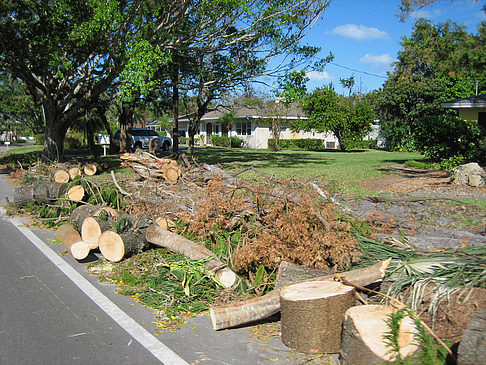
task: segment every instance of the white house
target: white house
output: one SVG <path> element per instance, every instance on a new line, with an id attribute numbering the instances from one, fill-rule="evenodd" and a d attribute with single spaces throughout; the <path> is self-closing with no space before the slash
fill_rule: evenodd
<path id="1" fill-rule="evenodd" d="M 273 138 L 272 131 L 272 119 L 279 118 L 281 126 L 280 139 L 322 139 L 324 144 L 322 147 L 336 149 L 339 147 L 338 141 L 332 132 L 319 133 L 317 132 L 292 132 L 290 126 L 292 120 L 301 119 L 308 119 L 300 108 L 292 107 L 282 111 L 282 115 L 278 115 L 262 108 L 241 106 L 230 110 L 229 108 L 221 107 L 206 113 L 201 120 L 200 127 L 196 137 L 203 136 L 205 144 L 211 144 L 210 137 L 211 134 L 230 136 L 236 136 L 244 141 L 244 146 L 248 148 L 263 149 L 268 148 L 268 140 Z M 179 135 L 187 137 L 190 115 L 179 118 Z M 233 113 L 234 121 L 229 131 L 221 121 L 221 117 L 231 111 Z M 146 126 L 159 131 L 160 128 L 156 122 Z"/>

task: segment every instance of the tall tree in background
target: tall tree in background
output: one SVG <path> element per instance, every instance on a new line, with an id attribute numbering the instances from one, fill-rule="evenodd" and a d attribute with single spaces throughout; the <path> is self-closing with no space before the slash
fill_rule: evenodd
<path id="1" fill-rule="evenodd" d="M 436 144 L 441 138 L 428 138 L 424 132 L 455 135 L 456 139 L 453 143 L 460 144 L 460 140 L 472 140 L 471 136 L 460 135 L 450 130 L 452 125 L 468 134 L 473 128 L 458 128 L 459 121 L 452 122 L 445 118 L 439 119 L 444 121 L 442 129 L 440 121 L 435 120 L 433 129 L 427 127 L 430 119 L 439 116 L 454 115 L 455 112 L 446 110 L 441 107 L 441 102 L 461 97 L 467 97 L 475 94 L 486 89 L 486 23 L 481 23 L 476 34 L 469 34 L 464 27 L 450 22 L 434 25 L 425 20 L 417 20 L 411 37 L 404 37 L 401 43 L 403 48 L 399 53 L 394 69 L 385 83 L 378 100 L 382 133 L 391 149 L 411 149 L 418 148 L 426 154 L 433 150 L 441 150 L 445 152 L 440 158 L 447 158 L 447 151 L 457 151 L 457 149 L 447 147 L 439 148 Z M 443 139 L 444 144 L 452 142 L 447 139 Z M 474 143 L 467 146 L 474 149 Z M 435 152 L 433 158 L 439 158 Z"/>
<path id="2" fill-rule="evenodd" d="M 349 97 L 345 97 L 336 93 L 332 85 L 317 89 L 304 99 L 303 107 L 309 119 L 298 121 L 294 124 L 294 128 L 299 130 L 323 132 L 332 131 L 338 140 L 341 151 L 346 151 L 349 147 L 363 139 L 367 132 L 370 125 L 374 119 L 374 113 L 368 100 L 362 95 L 354 95 Z"/>
<path id="3" fill-rule="evenodd" d="M 235 42 L 246 43 L 263 54 L 269 55 L 278 50 L 288 50 L 295 46 L 330 2 L 326 0 L 296 0 L 273 2 L 254 0 L 249 2 L 241 0 L 184 0 L 180 1 L 152 0 L 78 0 L 30 0 L 8 1 L 0 1 L 0 69 L 22 80 L 31 94 L 42 106 L 46 121 L 46 135 L 43 156 L 46 160 L 61 160 L 64 154 L 63 144 L 66 133 L 72 122 L 85 114 L 99 98 L 104 91 L 120 82 L 124 82 L 128 85 L 121 89 L 122 98 L 130 102 L 130 96 L 141 95 L 158 81 L 151 78 L 161 65 L 176 61 L 177 52 L 197 48 L 223 53 Z M 190 24 L 189 32 L 181 31 L 180 24 Z M 179 78 L 173 72 L 172 78 L 176 84 Z M 174 104 L 177 98 L 174 94 Z"/>

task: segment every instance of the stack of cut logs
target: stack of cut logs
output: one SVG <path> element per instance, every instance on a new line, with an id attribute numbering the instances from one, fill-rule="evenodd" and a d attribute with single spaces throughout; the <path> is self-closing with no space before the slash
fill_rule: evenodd
<path id="1" fill-rule="evenodd" d="M 86 258 L 91 250 L 98 249 L 105 258 L 114 263 L 139 252 L 148 247 L 148 243 L 180 253 L 193 260 L 208 258 L 205 264 L 215 275 L 219 282 L 226 287 L 231 287 L 237 283 L 237 275 L 221 261 L 217 257 L 213 252 L 198 244 L 168 230 L 171 225 L 170 220 L 164 219 L 153 219 L 145 215 L 127 216 L 121 216 L 113 208 L 88 205 L 82 205 L 74 210 L 71 215 L 71 223 L 64 224 L 58 229 L 57 233 L 69 252 L 78 260 Z M 129 222 L 126 230 L 114 229 L 125 222 Z"/>
<path id="2" fill-rule="evenodd" d="M 120 156 L 122 160 L 122 166 L 126 166 L 131 168 L 144 179 L 161 179 L 170 184 L 176 183 L 181 175 L 181 171 L 176 160 L 165 158 L 159 158 L 147 152 L 142 151 L 135 153 L 126 153 Z"/>
<path id="3" fill-rule="evenodd" d="M 92 163 L 87 163 L 84 167 L 74 166 L 68 166 L 58 165 L 51 173 L 51 181 L 40 181 L 29 187 L 16 188 L 13 197 L 13 203 L 18 206 L 22 207 L 35 200 L 42 202 L 54 201 L 65 196 L 69 199 L 77 202 L 82 201 L 85 195 L 84 188 L 80 185 L 76 185 L 68 188 L 68 183 L 79 176 L 85 175 L 92 176 L 99 173 L 109 167 L 100 164 Z"/>

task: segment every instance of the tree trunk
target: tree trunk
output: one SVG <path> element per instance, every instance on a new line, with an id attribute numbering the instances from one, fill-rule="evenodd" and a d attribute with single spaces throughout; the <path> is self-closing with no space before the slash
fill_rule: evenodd
<path id="1" fill-rule="evenodd" d="M 125 233 L 119 234 L 111 230 L 107 230 L 100 235 L 99 242 L 99 249 L 103 256 L 108 260 L 112 262 L 118 262 L 127 257 L 142 252 L 145 246 L 145 240 L 143 236 L 130 231 Z"/>
<path id="2" fill-rule="evenodd" d="M 177 54 L 175 54 L 172 63 L 172 72 L 171 76 L 172 86 L 172 100 L 173 122 L 173 129 L 172 133 L 173 147 L 173 153 L 178 153 L 179 149 L 179 122 L 178 124 L 179 116 L 179 91 L 178 87 L 179 79 L 179 67 L 177 59 Z"/>
<path id="3" fill-rule="evenodd" d="M 49 108 L 45 102 L 44 107 L 46 122 L 46 130 L 44 142 L 44 147 L 42 155 L 42 160 L 48 163 L 51 163 L 55 161 L 63 161 L 64 157 L 64 142 L 67 131 L 71 123 L 64 121 L 61 116 L 61 112 L 55 109 L 55 107 Z"/>
<path id="4" fill-rule="evenodd" d="M 67 250 L 78 260 L 85 259 L 88 255 L 90 250 L 88 246 L 81 238 L 78 232 L 74 228 L 72 224 L 67 223 L 63 225 L 58 228 L 57 233 L 60 239 L 66 247 Z"/>
<path id="5" fill-rule="evenodd" d="M 99 244 L 99 239 L 102 233 L 107 230 L 111 229 L 110 224 L 95 217 L 90 216 L 85 218 L 81 226 L 81 238 L 86 242 L 90 249 L 98 248 Z"/>
<path id="6" fill-rule="evenodd" d="M 67 188 L 67 184 L 61 184 L 54 182 L 38 182 L 32 187 L 25 187 L 15 188 L 14 192 L 13 201 L 14 204 L 20 207 L 24 206 L 33 201 L 38 200 L 42 202 L 47 202 L 50 200 L 56 200 L 61 197 L 65 194 Z"/>
<path id="7" fill-rule="evenodd" d="M 218 307 L 211 307 L 210 312 L 214 330 L 217 330 L 236 326 L 253 322 L 267 318 L 280 311 L 280 290 L 276 289 L 271 292 L 260 297 L 237 303 L 233 303 Z M 365 268 L 350 271 L 338 274 L 351 283 L 362 286 L 366 286 L 382 280 L 389 264 L 391 260 L 386 260 Z M 307 281 L 318 280 L 333 280 L 336 276 L 336 274 L 314 279 L 310 279 Z"/>
<path id="8" fill-rule="evenodd" d="M 341 352 L 341 365 L 376 365 L 388 363 L 394 363 L 393 356 L 390 352 L 390 348 L 386 346 L 383 337 L 390 329 L 386 322 L 397 309 L 390 306 L 368 305 L 351 307 L 346 313 L 343 324 Z M 414 336 L 417 332 L 414 322 L 410 317 L 405 317 L 401 322 L 398 334 L 398 340 L 400 347 L 400 354 L 404 357 L 412 354 L 418 350 L 418 346 L 414 344 Z"/>
<path id="9" fill-rule="evenodd" d="M 226 287 L 232 287 L 237 281 L 237 275 L 231 270 L 221 261 L 216 256 L 213 252 L 198 244 L 174 233 L 168 231 L 157 225 L 155 225 L 148 228 L 146 234 L 147 241 L 155 245 L 169 249 L 175 252 L 181 253 L 192 260 L 197 260 L 205 258 L 211 258 L 211 260 L 205 262 L 206 267 L 213 270 L 218 281 Z"/>
<path id="10" fill-rule="evenodd" d="M 345 312 L 355 304 L 354 288 L 334 281 L 326 280 L 320 281 L 311 281 L 292 284 L 285 287 L 280 291 L 281 331 L 282 342 L 290 348 L 299 352 L 320 353 L 338 353 L 341 346 L 341 329 Z"/>

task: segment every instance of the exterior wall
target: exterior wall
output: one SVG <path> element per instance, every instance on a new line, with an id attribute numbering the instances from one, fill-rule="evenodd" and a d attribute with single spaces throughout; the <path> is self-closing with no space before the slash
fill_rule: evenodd
<path id="1" fill-rule="evenodd" d="M 251 135 L 237 135 L 236 125 L 233 125 L 229 135 L 238 137 L 244 141 L 244 147 L 255 149 L 264 149 L 268 148 L 268 140 L 274 137 L 269 124 L 265 121 L 258 118 L 244 119 L 251 123 Z M 320 133 L 316 132 L 306 132 L 302 131 L 297 133 L 291 131 L 290 127 L 283 127 L 280 136 L 281 139 L 302 139 L 306 138 L 313 139 L 323 139 L 326 148 L 337 148 L 339 147 L 337 139 L 331 132 Z M 205 144 L 210 144 L 209 136 L 207 133 L 207 124 L 211 122 L 213 134 L 222 135 L 221 124 L 216 121 L 210 120 L 212 121 L 201 121 L 200 134 L 201 135 L 205 136 Z M 186 121 L 179 121 L 179 131 L 186 131 L 186 135 L 187 137 L 188 124 Z M 197 138 L 198 134 L 194 137 Z"/>
<path id="2" fill-rule="evenodd" d="M 486 108 L 460 108 L 462 109 L 457 109 L 459 113 L 459 117 L 467 121 L 478 121 L 478 113 L 481 112 L 486 112 Z"/>

